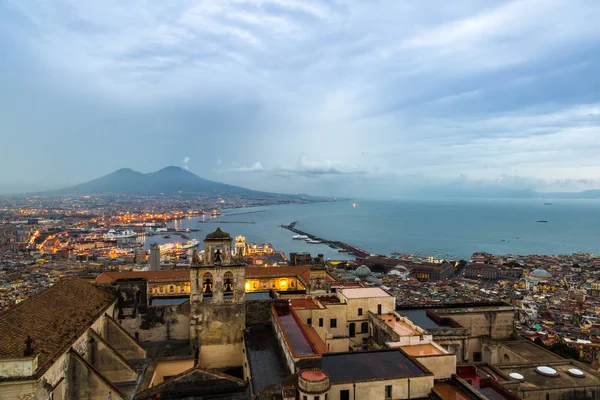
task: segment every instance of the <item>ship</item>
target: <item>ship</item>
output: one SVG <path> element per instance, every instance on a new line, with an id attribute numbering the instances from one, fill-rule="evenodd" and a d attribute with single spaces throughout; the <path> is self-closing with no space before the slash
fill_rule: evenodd
<path id="1" fill-rule="evenodd" d="M 542 223 L 546 223 L 549 221 L 545 220 L 538 220 L 535 222 Z"/>
<path id="2" fill-rule="evenodd" d="M 318 244 L 323 242 L 319 240 L 307 239 L 306 238 L 306 243 L 314 244 Z"/>
<path id="3" fill-rule="evenodd" d="M 105 239 L 113 240 L 118 239 L 136 238 L 137 234 L 131 230 L 126 230 L 121 232 L 114 230 L 116 229 L 110 229 L 104 236 Z"/>
<path id="4" fill-rule="evenodd" d="M 307 235 L 294 235 L 293 238 L 295 240 L 305 240 L 309 238 Z"/>
<path id="5" fill-rule="evenodd" d="M 185 243 L 184 243 L 182 248 L 187 250 L 198 246 L 200 242 L 198 239 L 193 239 L 189 241 Z"/>

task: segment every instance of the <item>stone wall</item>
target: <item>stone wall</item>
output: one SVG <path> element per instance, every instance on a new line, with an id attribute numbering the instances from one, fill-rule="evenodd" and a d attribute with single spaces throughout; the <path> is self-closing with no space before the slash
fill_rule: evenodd
<path id="1" fill-rule="evenodd" d="M 154 307 L 149 307 L 142 313 L 137 313 L 135 316 L 131 315 L 118 321 L 125 330 L 132 336 L 141 342 L 152 341 L 179 340 L 188 340 L 190 337 L 190 304 L 187 300 L 184 304 L 177 305 Z"/>
<path id="2" fill-rule="evenodd" d="M 246 301 L 246 325 L 250 325 L 262 323 L 270 323 L 272 320 L 272 311 L 271 307 L 276 304 L 287 304 L 287 300 L 275 299 L 270 299 L 266 300 L 260 300 Z"/>
<path id="3" fill-rule="evenodd" d="M 371 337 L 378 345 L 382 347 L 386 347 L 386 343 L 391 342 L 400 342 L 400 337 L 397 333 L 375 314 L 369 310 L 368 317 L 369 315 L 369 321 L 372 327 L 372 333 Z"/>

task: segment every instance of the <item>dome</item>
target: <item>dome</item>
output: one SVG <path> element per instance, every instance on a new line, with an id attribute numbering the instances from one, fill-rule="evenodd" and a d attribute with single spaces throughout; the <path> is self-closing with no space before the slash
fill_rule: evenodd
<path id="1" fill-rule="evenodd" d="M 363 277 L 369 276 L 371 274 L 371 270 L 365 265 L 360 265 L 355 271 L 355 272 L 357 276 L 362 278 Z"/>
<path id="2" fill-rule="evenodd" d="M 213 232 L 206 235 L 206 239 L 209 240 L 231 240 L 231 236 L 227 232 L 223 232 L 220 228 L 221 227 L 217 227 L 216 231 Z"/>
<path id="3" fill-rule="evenodd" d="M 552 274 L 542 269 L 534 269 L 529 275 L 530 277 L 539 278 L 552 278 Z"/>

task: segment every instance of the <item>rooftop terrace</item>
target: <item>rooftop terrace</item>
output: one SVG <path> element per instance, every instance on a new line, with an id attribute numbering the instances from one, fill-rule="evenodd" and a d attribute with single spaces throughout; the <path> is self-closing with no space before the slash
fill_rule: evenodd
<path id="1" fill-rule="evenodd" d="M 317 354 L 311 345 L 309 340 L 306 334 L 302 328 L 301 323 L 294 315 L 292 310 L 287 305 L 283 306 L 278 305 L 274 307 L 279 324 L 286 338 L 291 349 L 295 356 L 317 355 Z"/>

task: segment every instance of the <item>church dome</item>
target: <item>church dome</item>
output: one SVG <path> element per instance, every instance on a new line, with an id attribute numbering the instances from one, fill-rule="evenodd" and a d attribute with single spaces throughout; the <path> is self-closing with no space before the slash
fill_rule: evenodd
<path id="1" fill-rule="evenodd" d="M 371 270 L 365 265 L 361 265 L 355 270 L 355 274 L 359 277 L 363 278 L 368 276 L 371 274 Z"/>
<path id="2" fill-rule="evenodd" d="M 206 239 L 211 240 L 231 240 L 231 238 L 230 234 L 221 230 L 220 227 L 217 227 L 216 231 L 213 232 L 206 235 Z"/>
<path id="3" fill-rule="evenodd" d="M 542 269 L 535 269 L 528 275 L 531 277 L 541 279 L 552 278 L 552 274 Z"/>

